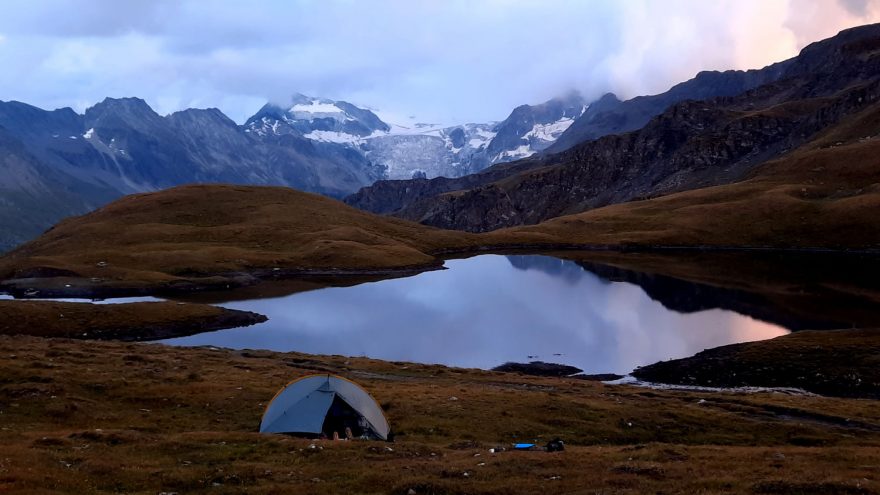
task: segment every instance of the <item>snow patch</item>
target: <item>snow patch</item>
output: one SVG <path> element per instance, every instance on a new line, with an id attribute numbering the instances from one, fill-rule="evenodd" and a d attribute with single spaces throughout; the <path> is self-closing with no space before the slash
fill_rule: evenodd
<path id="1" fill-rule="evenodd" d="M 90 128 L 81 136 L 86 139 L 90 139 L 95 135 L 95 131 L 94 128 Z"/>
<path id="2" fill-rule="evenodd" d="M 363 138 L 359 136 L 335 131 L 314 130 L 304 135 L 305 138 L 323 142 L 328 142 L 344 144 L 352 144 L 360 142 Z"/>
<path id="3" fill-rule="evenodd" d="M 295 104 L 290 108 L 288 112 L 295 120 L 306 120 L 311 121 L 317 118 L 331 118 L 341 122 L 356 120 L 332 102 L 322 102 L 317 100 L 313 100 L 307 104 Z"/>
<path id="4" fill-rule="evenodd" d="M 444 128 L 441 124 L 429 124 L 417 123 L 411 126 L 407 126 L 394 123 L 388 123 L 390 131 L 384 134 L 391 135 L 429 135 L 437 137 L 440 137 L 440 133 Z"/>
<path id="5" fill-rule="evenodd" d="M 629 385 L 661 390 L 679 390 L 683 391 L 733 393 L 779 393 L 789 395 L 801 395 L 814 396 L 817 395 L 799 388 L 787 387 L 764 387 L 754 386 L 732 387 L 714 387 L 691 385 L 684 385 L 657 383 L 641 381 L 631 375 L 627 375 L 617 380 L 607 381 L 601 382 L 608 385 Z"/>
<path id="6" fill-rule="evenodd" d="M 295 104 L 288 110 L 292 113 L 298 112 L 315 113 L 333 113 L 342 112 L 342 110 L 334 104 L 330 103 L 323 103 L 313 99 L 309 104 Z"/>
<path id="7" fill-rule="evenodd" d="M 268 134 L 280 135 L 279 129 L 282 122 L 276 119 L 271 119 L 267 117 L 262 117 L 259 122 L 252 122 L 249 127 L 245 132 L 252 132 L 264 138 Z"/>
<path id="8" fill-rule="evenodd" d="M 511 150 L 506 150 L 501 153 L 496 157 L 495 161 L 503 159 L 508 158 L 516 159 L 523 158 L 530 156 L 537 152 L 531 148 L 529 144 L 523 144 L 518 147 Z"/>
<path id="9" fill-rule="evenodd" d="M 535 139 L 544 142 L 553 142 L 566 130 L 573 124 L 574 119 L 565 117 L 553 123 L 545 124 L 535 124 L 531 130 L 522 137 L 529 140 Z"/>
<path id="10" fill-rule="evenodd" d="M 495 132 L 483 129 L 477 129 L 476 134 L 481 137 L 488 141 L 492 140 L 497 134 L 497 132 Z"/>

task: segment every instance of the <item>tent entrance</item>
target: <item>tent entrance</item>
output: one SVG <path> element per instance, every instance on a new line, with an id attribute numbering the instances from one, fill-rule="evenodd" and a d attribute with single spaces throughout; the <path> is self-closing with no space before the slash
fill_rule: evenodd
<path id="1" fill-rule="evenodd" d="M 362 436 L 366 433 L 366 423 L 361 415 L 338 395 L 335 396 L 325 417 L 322 427 L 322 433 L 328 438 L 333 438 L 334 432 L 342 439 L 346 438 L 346 428 L 350 429 L 353 438 L 358 438 Z"/>
<path id="2" fill-rule="evenodd" d="M 333 438 L 335 433 L 341 439 L 349 436 L 345 430 L 350 430 L 350 438 L 389 440 L 390 428 L 379 404 L 363 389 L 355 383 L 340 377 L 325 374 L 307 376 L 289 383 L 271 400 L 264 413 L 260 425 L 260 433 L 283 433 L 309 437 Z"/>

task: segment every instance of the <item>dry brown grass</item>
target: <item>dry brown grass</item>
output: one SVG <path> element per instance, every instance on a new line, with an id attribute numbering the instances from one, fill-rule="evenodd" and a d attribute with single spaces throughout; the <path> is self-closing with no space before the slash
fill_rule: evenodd
<path id="1" fill-rule="evenodd" d="M 177 349 L 158 345 L 0 337 L 0 443 L 0 493 L 170 492 L 251 493 L 443 493 L 647 493 L 877 493 L 880 486 L 880 411 L 872 401 L 764 394 L 752 395 L 664 392 L 566 379 L 545 378 L 354 358 L 200 349 Z M 338 372 L 361 383 L 383 406 L 398 437 L 394 444 L 374 442 L 319 442 L 255 433 L 266 401 L 292 377 L 323 371 Z M 487 452 L 492 447 L 523 441 L 545 442 L 558 435 L 569 445 L 563 453 Z M 861 426 L 845 426 L 809 419 L 820 413 L 826 418 L 848 418 Z"/>
<path id="2" fill-rule="evenodd" d="M 194 334 L 205 331 L 244 326 L 265 321 L 265 316 L 203 304 L 189 304 L 170 302 L 150 302 L 102 305 L 98 304 L 45 301 L 0 301 L 0 335 L 29 335 L 34 336 L 88 339 L 147 340 Z"/>
<path id="3" fill-rule="evenodd" d="M 166 284 L 179 280 L 207 278 L 215 274 L 247 273 L 256 270 L 355 270 L 366 271 L 435 266 L 439 261 L 428 253 L 440 247 L 467 244 L 471 236 L 429 228 L 397 219 L 381 217 L 356 210 L 329 198 L 285 188 L 212 185 L 179 187 L 162 192 L 129 196 L 87 215 L 63 221 L 38 239 L 8 254 L 0 264 L 1 278 L 58 277 L 78 280 L 96 278 L 95 285 L 123 284 L 129 287 Z"/>
<path id="4" fill-rule="evenodd" d="M 783 248 L 880 249 L 880 234 L 875 213 L 880 205 L 880 108 L 876 105 L 831 128 L 806 145 L 756 169 L 747 180 L 738 183 L 683 192 L 649 200 L 613 205 L 579 214 L 556 218 L 535 226 L 502 230 L 489 234 L 489 239 L 518 238 L 522 241 L 553 242 L 563 239 L 588 244 L 635 247 L 642 246 L 718 246 Z"/>
<path id="5" fill-rule="evenodd" d="M 703 351 L 692 357 L 653 364 L 637 370 L 633 374 L 648 381 L 694 385 L 732 387 L 740 386 L 795 387 L 823 395 L 880 399 L 880 331 L 873 329 L 864 330 L 803 331 L 765 341 L 734 344 Z"/>
<path id="6" fill-rule="evenodd" d="M 880 249 L 880 229 L 876 228 L 873 212 L 880 208 L 880 138 L 835 148 L 812 150 L 766 165 L 763 174 L 739 183 L 684 192 L 650 200 L 620 204 L 551 220 L 535 226 L 509 229 L 489 234 L 503 239 L 508 236 L 528 237 L 534 242 L 550 242 L 556 238 L 593 244 L 628 246 L 731 246 L 781 248 Z"/>

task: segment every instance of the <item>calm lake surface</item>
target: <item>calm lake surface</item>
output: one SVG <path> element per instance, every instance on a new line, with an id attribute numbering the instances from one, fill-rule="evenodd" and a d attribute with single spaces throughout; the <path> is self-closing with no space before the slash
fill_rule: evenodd
<path id="1" fill-rule="evenodd" d="M 200 345 L 370 357 L 385 360 L 443 364 L 487 369 L 508 362 L 546 361 L 574 365 L 589 373 L 627 373 L 636 367 L 668 359 L 686 357 L 703 350 L 727 344 L 772 338 L 789 332 L 785 328 L 727 310 L 713 309 L 684 313 L 674 311 L 648 296 L 641 286 L 626 282 L 610 282 L 572 262 L 546 256 L 515 256 L 485 255 L 467 259 L 446 261 L 446 270 L 340 288 L 327 288 L 275 298 L 221 303 L 224 307 L 252 311 L 267 315 L 270 321 L 256 326 L 205 333 L 162 341 L 174 345 Z"/>

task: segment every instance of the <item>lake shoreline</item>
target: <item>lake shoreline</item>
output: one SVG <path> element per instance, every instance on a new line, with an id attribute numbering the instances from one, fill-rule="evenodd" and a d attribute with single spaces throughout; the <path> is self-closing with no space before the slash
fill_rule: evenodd
<path id="1" fill-rule="evenodd" d="M 15 301 L 1 300 L 0 305 L 0 335 L 45 337 L 50 338 L 70 338 L 89 341 L 108 340 L 127 342 L 153 341 L 187 336 L 199 333 L 257 325 L 268 320 L 267 316 L 254 312 L 237 310 L 202 304 L 189 304 L 173 302 L 138 302 L 114 304 L 95 304 L 83 302 L 39 301 Z"/>
<path id="2" fill-rule="evenodd" d="M 877 365 L 880 360 L 880 329 L 836 330 L 802 331 L 768 340 L 727 345 L 706 350 L 686 358 L 659 362 L 636 369 L 631 373 L 635 378 L 649 382 L 682 386 L 793 388 L 825 396 L 879 400 L 880 396 L 880 370 Z"/>
<path id="3" fill-rule="evenodd" d="M 404 277 L 444 268 L 445 261 L 489 254 L 538 254 L 551 252 L 632 254 L 639 253 L 721 253 L 806 254 L 837 256 L 880 256 L 880 249 L 835 249 L 816 247 L 724 246 L 703 245 L 693 246 L 659 245 L 618 245 L 551 243 L 507 243 L 434 250 L 428 253 L 436 258 L 425 264 L 377 268 L 332 267 L 320 268 L 259 268 L 229 272 L 204 272 L 198 277 L 148 283 L 120 280 L 97 281 L 93 279 L 66 275 L 58 276 L 55 270 L 46 270 L 47 276 L 40 276 L 39 269 L 28 270 L 35 276 L 0 280 L 0 293 L 6 293 L 18 299 L 65 298 L 99 299 L 150 296 L 179 296 L 204 292 L 241 289 L 278 281 L 330 277 L 339 279 L 365 277 Z"/>

